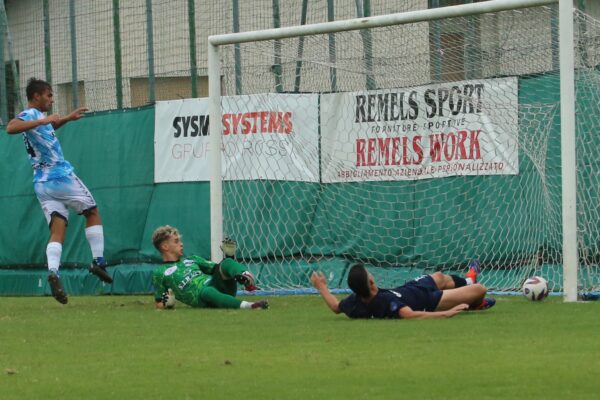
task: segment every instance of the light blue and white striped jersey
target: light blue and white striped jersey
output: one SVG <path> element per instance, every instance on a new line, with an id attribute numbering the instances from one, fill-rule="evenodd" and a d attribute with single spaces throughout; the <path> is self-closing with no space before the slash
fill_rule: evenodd
<path id="1" fill-rule="evenodd" d="M 59 141 L 55 135 L 55 131 L 52 124 L 46 124 L 27 131 L 23 132 L 24 143 L 33 169 L 33 182 L 42 182 L 67 176 L 71 174 L 74 169 L 70 163 L 65 160 Z M 17 115 L 17 118 L 23 121 L 32 121 L 45 118 L 44 114 L 35 108 L 28 108 Z"/>

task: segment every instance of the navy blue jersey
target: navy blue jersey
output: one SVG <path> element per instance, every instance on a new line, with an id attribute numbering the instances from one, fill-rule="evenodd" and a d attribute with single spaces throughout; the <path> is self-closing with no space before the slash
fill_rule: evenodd
<path id="1" fill-rule="evenodd" d="M 415 311 L 434 311 L 438 304 L 442 295 L 442 291 L 438 289 L 432 277 L 428 275 L 416 279 L 394 289 L 379 289 L 378 293 L 368 304 L 363 302 L 356 294 L 352 294 L 339 303 L 339 307 L 341 311 L 351 318 L 400 318 L 399 311 L 402 308 L 408 306 Z"/>

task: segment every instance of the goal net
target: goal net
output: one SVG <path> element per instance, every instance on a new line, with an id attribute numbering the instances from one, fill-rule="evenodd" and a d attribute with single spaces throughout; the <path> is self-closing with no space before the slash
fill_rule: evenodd
<path id="1" fill-rule="evenodd" d="M 417 276 L 436 271 L 463 273 L 470 260 L 479 259 L 483 270 L 480 281 L 496 292 L 518 292 L 526 276 L 544 275 L 554 292 L 563 290 L 559 49 L 557 6 L 553 5 L 375 28 L 242 43 L 220 46 L 222 134 L 222 234 L 238 241 L 238 259 L 250 265 L 263 289 L 294 291 L 309 288 L 312 270 L 324 271 L 332 288 L 346 288 L 345 275 L 348 266 L 358 261 L 368 266 L 382 287 L 393 287 Z M 575 21 L 577 198 L 578 288 L 581 292 L 597 291 L 600 286 L 600 187 L 597 130 L 600 119 L 600 48 L 600 23 L 577 11 Z"/>

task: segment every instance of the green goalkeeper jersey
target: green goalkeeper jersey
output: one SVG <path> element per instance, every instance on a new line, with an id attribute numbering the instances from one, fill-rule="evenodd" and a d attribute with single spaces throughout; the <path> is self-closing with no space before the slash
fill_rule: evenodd
<path id="1" fill-rule="evenodd" d="M 198 256 L 191 256 L 174 263 L 165 264 L 154 270 L 153 275 L 154 296 L 156 301 L 161 301 L 162 294 L 170 288 L 173 292 L 177 300 L 193 307 L 200 307 L 200 293 L 207 284 L 211 281 L 213 272 L 215 268 L 215 263 L 204 259 Z"/>

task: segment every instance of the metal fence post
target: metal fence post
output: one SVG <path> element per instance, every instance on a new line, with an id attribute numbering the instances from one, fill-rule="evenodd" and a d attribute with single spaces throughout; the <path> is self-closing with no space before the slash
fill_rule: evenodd
<path id="1" fill-rule="evenodd" d="M 299 38 L 297 55 L 297 59 L 295 73 L 295 77 L 294 92 L 299 92 L 301 83 L 301 78 L 302 70 L 301 72 L 302 65 L 302 61 L 304 41 L 304 36 L 300 36 Z M 303 0 L 302 3 L 301 15 L 301 19 L 300 24 L 305 26 L 307 17 L 308 0 Z"/>
<path id="2" fill-rule="evenodd" d="M 275 90 L 279 93 L 283 92 L 282 72 L 281 57 L 281 40 L 277 39 L 274 42 L 274 64 L 272 68 L 273 72 L 275 76 Z M 280 7 L 279 0 L 273 0 L 273 28 L 281 28 L 280 13 Z"/>
<path id="3" fill-rule="evenodd" d="M 156 84 L 155 79 L 154 62 L 153 39 L 153 25 L 152 4 L 152 0 L 146 0 L 146 10 L 147 42 L 148 68 L 148 85 L 149 103 L 154 103 L 156 99 L 155 90 L 155 86 Z"/>
<path id="4" fill-rule="evenodd" d="M 123 93 L 122 70 L 121 36 L 120 31 L 120 0 L 113 0 L 113 36 L 114 42 L 115 76 L 115 82 L 116 96 L 117 108 L 119 109 L 123 108 Z"/>
<path id="5" fill-rule="evenodd" d="M 45 71 L 45 78 L 47 82 L 52 83 L 52 75 L 51 52 L 50 29 L 49 0 L 44 0 L 43 3 L 44 35 L 44 39 Z"/>
<path id="6" fill-rule="evenodd" d="M 241 49 L 239 44 L 234 44 L 234 59 L 235 81 L 235 87 L 236 95 L 242 95 L 242 84 L 241 61 Z M 239 21 L 240 17 L 239 10 L 239 0 L 232 0 L 232 10 L 233 28 L 233 32 L 239 32 Z"/>
<path id="7" fill-rule="evenodd" d="M 195 13 L 195 0 L 188 0 L 188 18 L 189 40 L 190 67 L 191 85 L 191 97 L 194 98 L 198 97 L 197 82 L 197 71 L 196 48 L 196 36 Z"/>
<path id="8" fill-rule="evenodd" d="M 77 56 L 76 33 L 76 27 L 75 4 L 75 0 L 69 0 L 69 10 L 70 32 L 71 56 L 71 70 L 72 92 L 72 108 L 74 109 L 79 106 L 78 91 L 77 63 Z"/>
<path id="9" fill-rule="evenodd" d="M 336 65 L 336 57 L 337 59 L 336 49 L 335 34 L 328 34 L 329 48 L 329 61 L 332 65 Z M 337 71 L 335 67 L 330 67 L 330 84 L 332 93 L 337 91 Z M 327 17 L 328 23 L 335 20 L 333 0 L 327 0 Z"/>
<path id="10" fill-rule="evenodd" d="M 7 29 L 7 22 L 4 18 L 5 14 L 0 14 L 0 125 L 6 125 L 8 122 L 8 106 L 7 101 L 6 78 L 6 74 L 4 54 L 4 45 L 5 37 Z M 3 1 L 2 6 L 3 8 Z"/>

